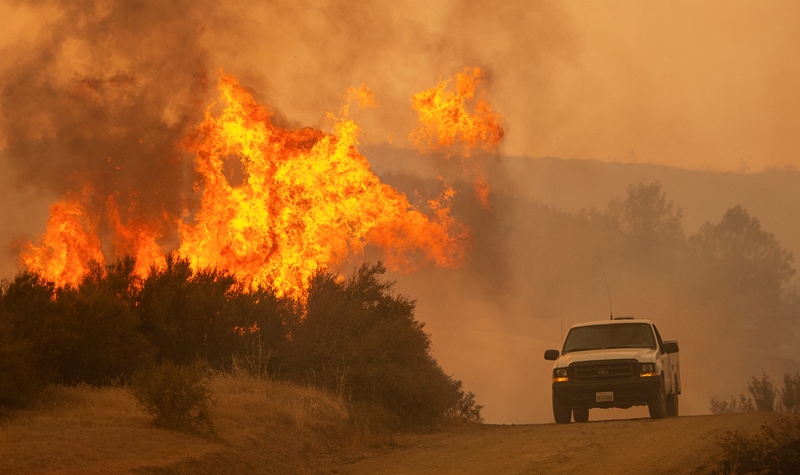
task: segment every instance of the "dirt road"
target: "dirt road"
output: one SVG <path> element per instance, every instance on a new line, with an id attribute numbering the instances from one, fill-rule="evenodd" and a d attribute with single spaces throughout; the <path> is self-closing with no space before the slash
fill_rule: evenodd
<path id="1" fill-rule="evenodd" d="M 590 422 L 581 424 L 558 425 L 552 424 L 504 426 L 486 425 L 433 434 L 410 436 L 399 440 L 399 447 L 375 454 L 341 467 L 340 473 L 349 475 L 410 474 L 626 474 L 680 474 L 703 473 L 713 467 L 713 458 L 717 451 L 717 436 L 733 430 L 757 430 L 765 422 L 775 417 L 775 413 L 750 413 L 736 415 L 678 417 L 659 420 L 641 419 Z"/>

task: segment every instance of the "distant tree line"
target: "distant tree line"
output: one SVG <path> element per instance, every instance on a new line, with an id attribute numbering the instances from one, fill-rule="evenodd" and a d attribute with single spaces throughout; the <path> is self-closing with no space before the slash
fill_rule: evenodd
<path id="1" fill-rule="evenodd" d="M 479 420 L 481 413 L 472 393 L 465 393 L 460 382 L 447 375 L 432 357 L 429 337 L 414 316 L 415 301 L 393 293 L 393 283 L 381 280 L 383 264 L 362 264 L 349 279 L 322 270 L 315 276 L 304 304 L 277 295 L 271 288 L 249 288 L 229 274 L 213 269 L 193 270 L 185 259 L 170 254 L 162 268 L 153 268 L 145 279 L 135 274 L 135 260 L 129 256 L 106 266 L 94 265 L 78 286 L 59 288 L 34 273 L 24 272 L 0 285 L 0 407 L 22 407 L 47 384 L 87 384 L 100 386 L 129 383 L 136 370 L 164 362 L 185 367 L 200 361 L 217 370 L 244 369 L 260 375 L 303 383 L 336 391 L 350 401 L 380 406 L 408 424 L 428 425 L 452 415 Z"/>
<path id="2" fill-rule="evenodd" d="M 800 371 L 793 374 L 788 373 L 783 376 L 783 386 L 778 388 L 767 374 L 763 373 L 761 378 L 752 377 L 748 385 L 749 397 L 741 393 L 738 398 L 732 397 L 728 400 L 712 397 L 710 401 L 710 409 L 713 414 L 727 414 L 760 411 L 775 411 L 800 413 Z"/>
<path id="3" fill-rule="evenodd" d="M 516 312 L 539 316 L 558 315 L 568 304 L 582 313 L 573 317 L 581 320 L 601 318 L 600 308 L 607 304 L 605 283 L 598 259 L 604 264 L 615 308 L 645 309 L 638 316 L 660 320 L 662 326 L 692 328 L 692 332 L 679 337 L 707 353 L 702 356 L 715 368 L 731 365 L 730 358 L 737 354 L 749 355 L 740 362 L 745 366 L 759 358 L 774 356 L 786 361 L 800 351 L 800 295 L 793 255 L 742 206 L 736 205 L 726 210 L 717 222 L 706 222 L 690 235 L 683 228 L 683 213 L 666 195 L 658 182 L 630 185 L 623 195 L 611 201 L 605 209 L 586 209 L 573 213 L 529 202 L 523 206 L 506 200 L 516 199 L 516 195 L 496 195 L 493 206 L 503 209 L 520 209 L 516 215 L 498 213 L 491 217 L 480 216 L 466 222 L 474 234 L 475 247 L 490 250 L 474 257 L 468 265 L 475 276 L 483 280 L 486 299 L 499 298 L 498 305 L 507 305 L 510 293 L 518 302 Z M 764 363 L 755 362 L 745 375 Z M 454 211 L 467 205 L 456 202 Z M 718 376 L 710 370 L 709 378 Z"/>

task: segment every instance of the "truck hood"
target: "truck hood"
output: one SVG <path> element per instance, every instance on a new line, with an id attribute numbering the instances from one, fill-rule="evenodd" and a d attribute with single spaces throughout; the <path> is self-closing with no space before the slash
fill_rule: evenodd
<path id="1" fill-rule="evenodd" d="M 555 367 L 566 367 L 575 362 L 617 359 L 634 359 L 640 362 L 656 362 L 656 350 L 648 348 L 622 348 L 618 349 L 607 349 L 570 352 L 559 357 L 555 364 Z"/>

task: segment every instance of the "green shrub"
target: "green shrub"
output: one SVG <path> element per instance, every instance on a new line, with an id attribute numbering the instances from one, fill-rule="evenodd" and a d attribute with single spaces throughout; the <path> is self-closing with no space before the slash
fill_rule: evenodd
<path id="1" fill-rule="evenodd" d="M 720 437 L 718 443 L 722 450 L 722 455 L 718 462 L 717 472 L 725 474 L 764 473 L 795 473 L 800 464 L 800 415 L 787 415 L 773 422 L 764 424 L 759 432 L 749 435 L 738 432 L 729 432 L 724 436 Z"/>
<path id="2" fill-rule="evenodd" d="M 138 371 L 134 377 L 131 390 L 139 405 L 149 414 L 155 417 L 155 425 L 163 428 L 210 435 L 215 433 L 210 411 L 213 404 L 206 367 L 200 364 L 189 366 L 177 366 L 169 361 L 156 366 Z"/>

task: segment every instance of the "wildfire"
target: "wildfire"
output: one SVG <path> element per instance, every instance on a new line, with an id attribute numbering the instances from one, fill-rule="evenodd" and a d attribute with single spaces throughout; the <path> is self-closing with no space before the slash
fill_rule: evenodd
<path id="1" fill-rule="evenodd" d="M 451 216 L 449 205 L 455 191 L 444 183 L 444 191 L 437 199 L 428 201 L 425 212 L 412 206 L 404 195 L 380 181 L 358 150 L 359 127 L 350 117 L 347 103 L 335 115 L 330 113 L 331 133 L 310 128 L 286 129 L 272 124 L 270 111 L 256 102 L 232 75 L 220 72 L 219 86 L 220 102 L 207 107 L 203 122 L 184 140 L 183 147 L 193 154 L 200 202 L 180 218 L 148 219 L 133 206 L 120 210 L 118 194 L 93 200 L 91 185 L 79 197 L 69 193 L 51 207 L 46 231 L 38 244 L 27 243 L 20 255 L 23 265 L 61 286 L 78 283 L 93 261 L 102 264 L 107 258 L 129 254 L 137 258 L 137 272 L 144 277 L 151 267 L 163 264 L 165 250 L 159 242 L 166 225 L 175 226 L 180 242 L 176 249 L 196 269 L 213 267 L 232 273 L 247 284 L 272 287 L 280 294 L 302 300 L 316 270 L 336 265 L 370 245 L 383 249 L 387 265 L 394 270 L 412 271 L 425 261 L 452 268 L 461 264 L 469 242 L 468 231 Z M 480 70 L 476 69 L 457 75 L 455 93 L 446 91 L 448 81 L 413 97 L 422 125 L 415 138 L 443 144 L 464 141 L 467 150 L 479 144 L 485 149 L 494 148 L 502 137 L 502 119 L 476 90 L 482 78 Z M 374 93 L 365 84 L 347 91 L 348 102 L 356 102 L 362 107 L 378 107 Z M 488 183 L 475 179 L 475 190 L 488 207 Z M 465 105 L 477 97 L 473 113 L 466 112 Z M 100 212 L 89 212 L 90 202 L 99 203 Z M 104 246 L 100 236 L 110 239 Z"/>
<path id="2" fill-rule="evenodd" d="M 458 142 L 463 144 L 463 157 L 469 157 L 472 149 L 479 146 L 486 151 L 493 151 L 498 147 L 504 135 L 502 114 L 495 113 L 485 96 L 485 90 L 482 86 L 483 74 L 479 68 L 465 68 L 463 72 L 455 75 L 455 91 L 448 90 L 452 80 L 440 81 L 437 86 L 412 96 L 412 108 L 418 113 L 419 127 L 408 136 L 421 151 L 430 151 L 451 146 Z M 490 205 L 489 197 L 490 187 L 478 163 L 473 161 L 471 165 L 475 176 L 473 183 L 476 196 L 480 205 L 488 209 Z"/>
<path id="3" fill-rule="evenodd" d="M 433 219 L 412 208 L 405 196 L 384 184 L 371 172 L 368 162 L 357 150 L 359 128 L 345 113 L 335 121 L 332 135 L 311 129 L 286 130 L 272 125 L 268 112 L 241 87 L 233 76 L 221 74 L 219 88 L 226 105 L 218 116 L 208 110 L 204 121 L 188 141 L 188 147 L 196 153 L 196 166 L 202 177 L 202 203 L 192 223 L 181 223 L 181 252 L 195 267 L 218 266 L 255 285 L 272 285 L 282 294 L 301 297 L 316 270 L 341 262 L 348 254 L 360 252 L 366 244 L 372 243 L 387 249 L 388 266 L 407 269 L 413 259 L 409 251 L 421 249 L 423 256 L 439 265 L 458 265 L 464 252 L 465 232 L 454 224 L 445 205 L 432 202 Z M 247 177 L 234 187 L 225 175 L 225 165 L 238 160 Z"/>
<path id="4" fill-rule="evenodd" d="M 89 212 L 93 189 L 87 185 L 79 196 L 68 193 L 59 201 L 50 207 L 50 213 L 45 232 L 39 245 L 28 243 L 22 248 L 21 261 L 26 268 L 36 272 L 59 286 L 77 285 L 88 270 L 91 263 L 105 264 L 106 260 L 100 236 L 101 221 L 106 218 L 112 239 L 113 255 L 117 257 L 127 254 L 135 257 L 137 262 L 135 271 L 142 276 L 146 276 L 151 265 L 160 266 L 164 261 L 164 253 L 157 242 L 160 224 L 138 216 L 124 223 L 116 202 L 117 194 L 110 195 L 105 202 L 105 213 Z"/>

